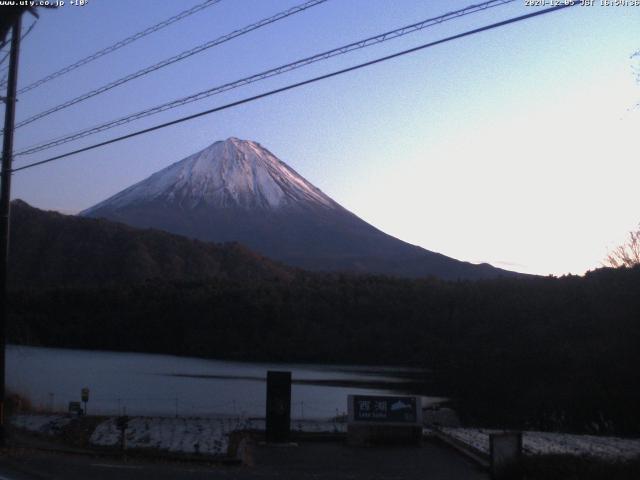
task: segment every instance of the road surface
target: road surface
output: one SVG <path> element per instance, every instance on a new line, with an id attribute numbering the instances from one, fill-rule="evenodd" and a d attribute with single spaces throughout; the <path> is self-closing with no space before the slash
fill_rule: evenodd
<path id="1" fill-rule="evenodd" d="M 0 480 L 44 480 L 63 479 L 68 480 L 83 479 L 102 480 L 177 479 L 196 480 L 200 479 L 243 480 L 254 479 L 269 480 L 274 479 L 289 480 L 352 480 L 356 479 L 381 480 L 425 479 L 434 480 L 488 480 L 489 476 L 474 464 L 451 449 L 429 442 L 420 447 L 395 447 L 363 448 L 349 447 L 339 442 L 308 442 L 296 446 L 278 447 L 254 446 L 248 457 L 250 465 L 211 465 L 183 462 L 155 461 L 86 455 L 53 453 L 39 450 L 17 449 L 2 452 L 0 459 Z"/>

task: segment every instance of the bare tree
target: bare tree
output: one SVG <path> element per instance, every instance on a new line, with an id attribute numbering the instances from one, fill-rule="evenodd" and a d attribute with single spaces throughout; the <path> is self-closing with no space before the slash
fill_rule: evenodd
<path id="1" fill-rule="evenodd" d="M 634 231 L 629 232 L 629 237 L 623 244 L 617 247 L 608 254 L 604 261 L 605 265 L 616 268 L 621 267 L 632 267 L 636 265 L 640 265 L 640 223 L 638 229 Z"/>
<path id="2" fill-rule="evenodd" d="M 631 69 L 637 83 L 640 85 L 640 49 L 631 55 L 630 58 L 634 63 L 632 63 Z M 634 108 L 640 108 L 640 100 L 634 106 Z"/>

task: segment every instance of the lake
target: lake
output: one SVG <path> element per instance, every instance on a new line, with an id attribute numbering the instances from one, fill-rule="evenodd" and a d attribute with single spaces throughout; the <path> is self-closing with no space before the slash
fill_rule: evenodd
<path id="1" fill-rule="evenodd" d="M 176 416 L 215 416 L 224 415 L 258 417 L 264 417 L 266 398 L 266 371 L 271 370 L 292 371 L 292 418 L 321 419 L 346 413 L 347 394 L 371 394 L 376 395 L 412 393 L 416 380 L 422 378 L 425 372 L 418 369 L 333 365 L 287 364 L 236 362 L 152 354 L 60 349 L 7 345 L 7 388 L 28 398 L 35 407 L 50 410 L 66 411 L 69 401 L 79 401 L 81 389 L 85 386 L 91 390 L 87 409 L 89 414 L 113 414 Z M 423 405 L 440 402 L 443 398 L 423 397 Z"/>

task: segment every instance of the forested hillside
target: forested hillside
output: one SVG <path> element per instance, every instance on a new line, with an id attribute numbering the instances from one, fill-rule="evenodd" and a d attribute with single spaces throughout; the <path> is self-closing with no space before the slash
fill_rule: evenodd
<path id="1" fill-rule="evenodd" d="M 299 272 L 287 278 L 177 282 L 155 280 L 136 286 L 119 285 L 106 288 L 61 288 L 21 291 L 12 297 L 9 337 L 14 342 L 65 347 L 142 351 L 234 359 L 418 365 L 433 369 L 424 387 L 431 393 L 452 396 L 467 419 L 477 424 L 582 431 L 640 432 L 640 348 L 640 269 L 601 269 L 581 277 L 508 279 L 456 282 L 393 279 L 388 277 L 308 274 Z"/>
<path id="2" fill-rule="evenodd" d="M 98 286 L 143 283 L 151 279 L 182 280 L 198 280 L 219 278 L 239 280 L 291 276 L 291 271 L 235 243 L 217 244 L 198 241 L 152 229 L 138 229 L 114 222 L 98 219 L 84 218 L 36 209 L 21 201 L 12 202 L 10 270 L 11 285 L 19 287 L 73 286 Z"/>

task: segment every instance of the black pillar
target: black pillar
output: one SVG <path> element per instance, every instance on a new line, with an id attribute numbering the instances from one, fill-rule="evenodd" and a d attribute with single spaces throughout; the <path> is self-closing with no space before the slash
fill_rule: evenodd
<path id="1" fill-rule="evenodd" d="M 290 425 L 291 403 L 291 372 L 275 371 L 267 371 L 267 392 L 266 415 L 266 441 L 270 443 L 280 443 L 289 441 Z"/>

